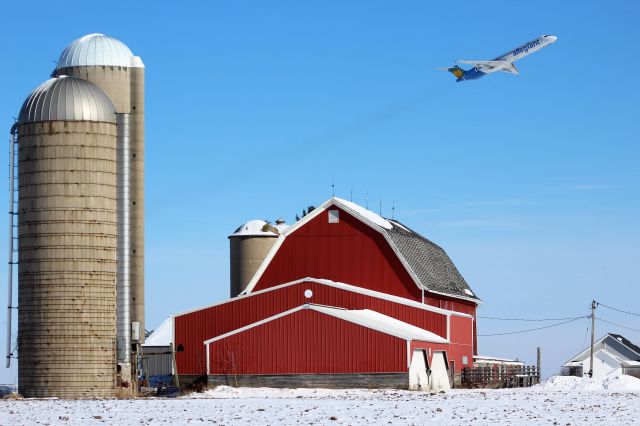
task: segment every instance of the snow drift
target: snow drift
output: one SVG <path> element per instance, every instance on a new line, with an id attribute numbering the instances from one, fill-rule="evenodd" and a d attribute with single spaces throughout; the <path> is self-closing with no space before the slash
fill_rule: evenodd
<path id="1" fill-rule="evenodd" d="M 585 378 L 570 376 L 553 376 L 539 386 L 546 390 L 577 391 L 607 390 L 612 391 L 640 391 L 640 379 L 626 375 L 615 376 L 598 379 Z"/>

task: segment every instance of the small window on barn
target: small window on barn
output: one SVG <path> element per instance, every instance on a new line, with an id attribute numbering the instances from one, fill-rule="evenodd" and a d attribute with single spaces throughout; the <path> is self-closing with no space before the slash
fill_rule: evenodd
<path id="1" fill-rule="evenodd" d="M 468 365 L 468 356 L 462 356 L 462 364 L 464 365 Z"/>
<path id="2" fill-rule="evenodd" d="M 337 210 L 329 210 L 328 213 L 328 223 L 339 223 L 339 211 Z"/>

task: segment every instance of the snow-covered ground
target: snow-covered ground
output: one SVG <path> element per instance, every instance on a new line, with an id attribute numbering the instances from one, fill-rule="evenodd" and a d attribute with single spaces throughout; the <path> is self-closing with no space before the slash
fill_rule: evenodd
<path id="1" fill-rule="evenodd" d="M 610 424 L 638 424 L 640 420 L 640 380 L 626 376 L 600 381 L 563 377 L 553 377 L 545 383 L 531 388 L 492 390 L 456 390 L 435 394 L 408 391 L 355 389 L 351 390 L 242 388 L 219 387 L 203 393 L 175 399 L 103 400 L 0 400 L 0 424 L 56 424 L 71 425 L 104 424 L 250 424 L 254 426 L 274 424 L 418 424 L 427 423 L 444 425 L 547 424 L 553 425 Z"/>

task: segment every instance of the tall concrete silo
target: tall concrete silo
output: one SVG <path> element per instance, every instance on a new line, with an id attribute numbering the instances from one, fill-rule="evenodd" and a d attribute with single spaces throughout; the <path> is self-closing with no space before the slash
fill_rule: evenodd
<path id="1" fill-rule="evenodd" d="M 118 119 L 118 233 L 118 275 L 117 279 L 118 297 L 118 362 L 122 365 L 128 364 L 131 358 L 131 343 L 144 343 L 144 172 L 144 65 L 141 59 L 133 54 L 129 48 L 117 39 L 101 34 L 89 34 L 70 43 L 60 56 L 53 75 L 66 75 L 90 81 L 98 86 L 112 98 Z"/>
<path id="2" fill-rule="evenodd" d="M 230 241 L 230 296 L 235 297 L 244 291 L 262 263 L 282 230 L 287 229 L 283 221 L 278 220 L 274 226 L 262 220 L 251 220 L 236 229 L 235 232 L 228 237 Z"/>
<path id="3" fill-rule="evenodd" d="M 19 391 L 26 397 L 59 397 L 112 396 L 115 383 L 116 327 L 116 182 L 116 116 L 113 101 L 98 87 L 88 81 L 67 77 L 49 79 L 30 94 L 21 109 L 18 122 L 19 166 L 19 203 L 18 207 L 19 259 L 18 273 L 19 283 L 18 343 L 19 347 Z"/>

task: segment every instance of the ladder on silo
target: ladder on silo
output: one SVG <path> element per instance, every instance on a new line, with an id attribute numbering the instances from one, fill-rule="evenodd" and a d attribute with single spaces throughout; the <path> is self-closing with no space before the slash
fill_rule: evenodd
<path id="1" fill-rule="evenodd" d="M 19 187 L 18 182 L 18 149 L 17 124 L 14 124 L 11 129 L 11 134 L 9 152 L 9 225 L 8 252 L 8 278 L 7 319 L 6 368 L 10 367 L 11 358 L 15 358 L 14 353 L 16 348 L 12 343 L 12 324 L 13 310 L 18 308 L 14 304 L 13 297 L 14 265 L 18 265 L 18 191 Z"/>

